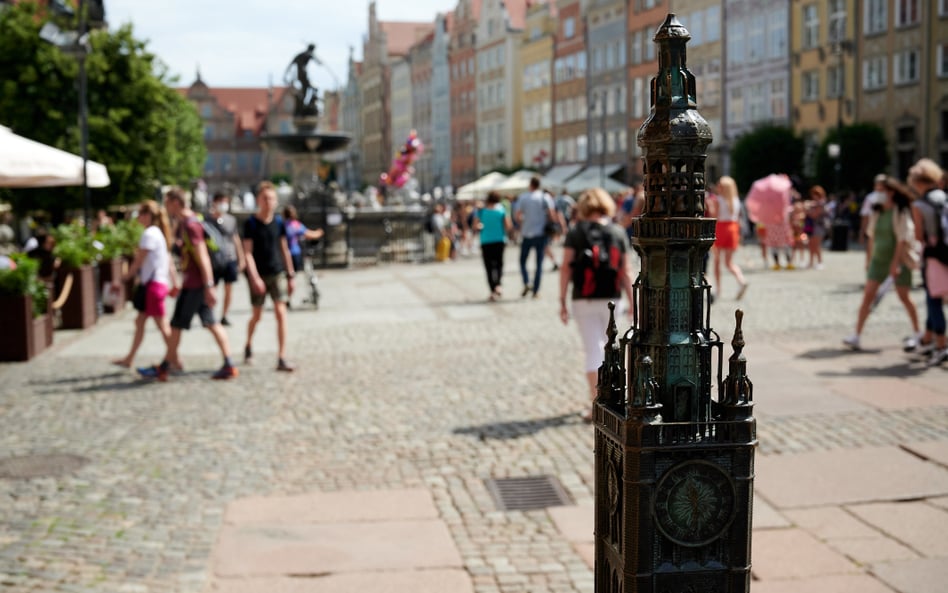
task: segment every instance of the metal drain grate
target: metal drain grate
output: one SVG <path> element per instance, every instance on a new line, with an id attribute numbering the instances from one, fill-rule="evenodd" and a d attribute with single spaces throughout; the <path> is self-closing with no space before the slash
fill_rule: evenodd
<path id="1" fill-rule="evenodd" d="M 78 455 L 66 454 L 39 454 L 14 457 L 0 458 L 0 479 L 26 479 L 46 477 L 56 477 L 71 473 L 87 464 L 89 460 Z"/>
<path id="2" fill-rule="evenodd" d="M 572 504 L 568 494 L 555 477 L 547 475 L 539 476 L 492 479 L 486 479 L 485 484 L 493 498 L 498 509 L 502 511 L 525 511 Z"/>

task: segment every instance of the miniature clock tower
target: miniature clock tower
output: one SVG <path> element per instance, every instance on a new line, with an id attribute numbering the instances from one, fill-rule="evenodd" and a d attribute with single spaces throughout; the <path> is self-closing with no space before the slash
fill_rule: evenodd
<path id="1" fill-rule="evenodd" d="M 638 132 L 638 144 L 644 149 L 646 203 L 642 216 L 635 220 L 633 244 L 643 263 L 636 283 L 632 326 L 620 337 L 612 315 L 594 410 L 596 458 L 595 559 L 596 593 L 747 593 L 750 583 L 751 516 L 756 425 L 752 413 L 752 385 L 747 376 L 743 351 L 742 312 L 738 310 L 727 379 L 722 380 L 723 344 L 710 325 L 709 286 L 703 276 L 703 260 L 714 240 L 715 221 L 704 217 L 706 150 L 712 139 L 710 127 L 696 109 L 695 78 L 686 68 L 687 31 L 671 13 L 653 38 L 659 47 L 659 73 L 651 82 L 651 113 Z M 717 399 L 712 399 L 712 385 L 717 386 Z"/>

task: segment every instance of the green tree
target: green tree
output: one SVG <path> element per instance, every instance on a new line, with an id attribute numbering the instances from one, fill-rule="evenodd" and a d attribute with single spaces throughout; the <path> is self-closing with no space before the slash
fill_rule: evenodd
<path id="1" fill-rule="evenodd" d="M 160 60 L 148 51 L 146 42 L 135 39 L 131 25 L 126 25 L 114 31 L 93 31 L 90 35 L 90 51 L 86 60 L 88 101 L 89 158 L 106 164 L 111 180 L 110 187 L 92 190 L 93 206 L 97 208 L 113 204 L 134 202 L 153 195 L 155 183 L 186 184 L 200 175 L 205 158 L 201 120 L 193 106 L 170 86 L 173 82 Z M 0 122 L 31 138 L 78 154 L 80 150 L 77 83 L 78 63 L 76 58 L 40 39 L 39 30 L 49 17 L 34 3 L 21 3 L 0 12 Z M 8 196 L 16 210 L 47 209 L 56 215 L 69 208 L 79 208 L 82 203 L 80 187 L 9 191 Z M 60 23 L 63 28 L 75 27 L 70 23 Z"/>
<path id="2" fill-rule="evenodd" d="M 889 164 L 887 141 L 883 129 L 876 124 L 865 123 L 845 126 L 838 131 L 834 129 L 827 134 L 816 157 L 817 175 L 819 183 L 831 191 L 837 188 L 836 172 L 835 167 L 837 161 L 829 156 L 828 145 L 838 143 L 840 147 L 840 165 L 839 190 L 853 190 L 863 194 L 872 188 L 875 175 L 885 171 Z"/>
<path id="3" fill-rule="evenodd" d="M 776 126 L 765 126 L 756 129 L 738 138 L 731 152 L 731 167 L 732 175 L 742 193 L 748 191 L 754 181 L 773 173 L 781 173 L 794 174 L 800 171 L 805 148 L 803 139 L 796 136 L 790 128 Z"/>

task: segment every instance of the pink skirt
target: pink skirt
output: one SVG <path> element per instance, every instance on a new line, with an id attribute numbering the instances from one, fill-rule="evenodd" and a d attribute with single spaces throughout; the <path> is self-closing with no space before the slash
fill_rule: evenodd
<path id="1" fill-rule="evenodd" d="M 786 220 L 781 223 L 775 224 L 767 224 L 766 229 L 766 235 L 763 239 L 764 245 L 774 248 L 779 247 L 788 247 L 792 246 L 794 241 L 792 229 L 789 221 Z"/>
<path id="2" fill-rule="evenodd" d="M 167 285 L 156 281 L 151 281 L 146 285 L 145 306 L 145 315 L 152 317 L 164 317 L 166 313 L 165 306 L 165 300 L 168 294 L 169 290 Z"/>

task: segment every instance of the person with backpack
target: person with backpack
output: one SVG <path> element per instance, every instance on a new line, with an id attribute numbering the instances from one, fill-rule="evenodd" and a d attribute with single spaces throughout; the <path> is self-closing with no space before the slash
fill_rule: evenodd
<path id="1" fill-rule="evenodd" d="M 227 315 L 231 306 L 233 284 L 237 281 L 239 273 L 243 271 L 245 266 L 242 247 L 237 229 L 237 222 L 234 216 L 229 213 L 230 196 L 223 192 L 217 192 L 213 197 L 211 209 L 208 216 L 209 222 L 221 236 L 221 242 L 217 247 L 220 252 L 221 265 L 215 266 L 213 271 L 215 286 L 223 280 L 224 286 L 224 296 L 221 317 L 221 324 L 226 327 L 230 325 Z"/>
<path id="2" fill-rule="evenodd" d="M 931 159 L 923 158 L 909 169 L 909 183 L 921 197 L 913 205 L 916 238 L 923 246 L 921 269 L 925 288 L 927 318 L 924 332 L 921 337 L 905 344 L 906 351 L 913 351 L 922 356 L 928 356 L 927 364 L 933 367 L 948 360 L 948 344 L 946 340 L 946 320 L 944 312 L 944 299 L 942 294 L 935 294 L 935 274 L 944 274 L 948 265 L 948 244 L 945 239 L 948 232 L 943 226 L 948 223 L 948 197 L 939 186 L 944 176 L 944 171 Z"/>
<path id="3" fill-rule="evenodd" d="M 295 274 L 287 239 L 287 230 L 283 219 L 276 212 L 278 200 L 274 185 L 267 181 L 259 183 L 256 197 L 257 211 L 248 218 L 244 225 L 243 243 L 246 265 L 246 272 L 250 287 L 252 315 L 248 324 L 246 344 L 244 350 L 244 360 L 248 365 L 252 360 L 252 342 L 254 331 L 262 316 L 263 308 L 267 295 L 271 297 L 277 322 L 278 354 L 276 371 L 292 372 L 296 368 L 286 360 L 287 303 L 293 291 Z"/>
<path id="4" fill-rule="evenodd" d="M 534 298 L 538 297 L 542 274 L 542 266 L 548 241 L 546 231 L 547 222 L 557 220 L 553 201 L 547 192 L 540 189 L 540 178 L 535 176 L 529 181 L 529 191 L 522 193 L 513 205 L 513 217 L 521 225 L 522 240 L 520 254 L 520 267 L 522 279 L 524 284 L 521 297 L 525 297 L 532 292 Z M 527 262 L 531 249 L 536 251 L 536 263 L 533 282 L 531 286 L 527 268 Z"/>
<path id="5" fill-rule="evenodd" d="M 576 320 L 584 347 L 585 357 L 584 368 L 592 399 L 596 398 L 597 370 L 601 363 L 606 340 L 606 330 L 609 318 L 608 301 L 618 301 L 625 293 L 630 311 L 633 303 L 632 283 L 628 265 L 629 243 L 624 228 L 612 221 L 616 208 L 615 202 L 604 189 L 596 188 L 583 191 L 576 205 L 578 221 L 567 234 L 564 241 L 563 258 L 559 279 L 560 319 L 566 325 L 570 318 L 570 308 L 567 303 L 567 295 L 571 284 L 571 299 L 572 317 Z M 584 409 L 583 418 L 587 422 L 592 420 L 591 406 Z"/>
<path id="6" fill-rule="evenodd" d="M 214 316 L 213 308 L 216 303 L 215 287 L 211 261 L 206 242 L 203 223 L 190 207 L 187 195 L 179 188 L 173 188 L 165 194 L 164 203 L 168 216 L 178 221 L 175 243 L 180 254 L 180 265 L 183 277 L 180 291 L 171 290 L 170 294 L 177 297 L 175 307 L 170 324 L 171 332 L 165 356 L 159 365 L 136 369 L 142 377 L 166 381 L 172 368 L 182 368 L 178 353 L 182 330 L 189 330 L 195 313 L 199 316 L 202 324 L 213 336 L 223 357 L 223 366 L 212 375 L 213 379 L 224 380 L 238 377 L 238 369 L 232 364 L 228 338 L 224 329 Z"/>

